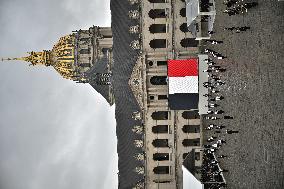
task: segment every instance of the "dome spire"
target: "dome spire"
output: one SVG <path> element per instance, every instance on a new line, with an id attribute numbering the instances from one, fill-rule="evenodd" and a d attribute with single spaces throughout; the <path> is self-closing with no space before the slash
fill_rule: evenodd
<path id="1" fill-rule="evenodd" d="M 34 66 L 35 65 L 42 65 L 49 66 L 51 62 L 50 61 L 50 51 L 47 51 L 45 50 L 41 52 L 37 52 L 31 51 L 33 52 L 28 52 L 29 56 L 13 58 L 2 58 L 1 61 L 8 61 L 17 60 L 29 62 Z"/>

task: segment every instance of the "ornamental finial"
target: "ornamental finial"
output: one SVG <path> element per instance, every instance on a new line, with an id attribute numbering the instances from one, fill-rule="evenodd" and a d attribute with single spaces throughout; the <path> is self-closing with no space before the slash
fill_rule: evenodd
<path id="1" fill-rule="evenodd" d="M 49 65 L 50 65 L 49 59 L 50 59 L 49 55 L 50 51 L 45 51 L 45 50 L 41 52 L 26 52 L 30 55 L 28 56 L 23 57 L 9 58 L 1 58 L 1 61 L 11 61 L 16 60 L 30 62 L 32 66 L 33 65 L 37 65 L 40 64 L 48 66 Z"/>

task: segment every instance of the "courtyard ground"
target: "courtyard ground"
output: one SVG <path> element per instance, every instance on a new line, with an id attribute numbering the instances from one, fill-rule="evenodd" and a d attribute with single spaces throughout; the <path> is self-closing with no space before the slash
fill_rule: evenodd
<path id="1" fill-rule="evenodd" d="M 203 127 L 205 127 L 210 123 L 226 125 L 228 129 L 239 130 L 238 134 L 227 135 L 224 131 L 218 136 L 227 140 L 227 143 L 216 153 L 230 156 L 228 158 L 220 160 L 221 167 L 230 171 L 224 174 L 230 189 L 284 189 L 284 131 L 283 111 L 284 99 L 284 49 L 283 45 L 284 37 L 284 2 L 279 2 L 276 0 L 258 0 L 259 5 L 255 8 L 250 9 L 249 12 L 243 15 L 229 16 L 221 12 L 226 9 L 221 0 L 216 0 L 217 13 L 214 25 L 215 34 L 211 38 L 224 41 L 224 44 L 216 45 L 208 45 L 207 47 L 219 52 L 228 57 L 227 59 L 216 61 L 228 71 L 220 74 L 222 80 L 226 82 L 225 86 L 220 88 L 225 99 L 220 102 L 221 108 L 225 111 L 225 115 L 229 115 L 235 118 L 231 120 L 203 121 Z M 228 31 L 223 31 L 224 27 L 231 27 L 234 26 L 250 26 L 251 30 L 241 33 L 232 33 Z M 205 141 L 208 136 L 216 135 L 213 131 L 205 131 Z"/>

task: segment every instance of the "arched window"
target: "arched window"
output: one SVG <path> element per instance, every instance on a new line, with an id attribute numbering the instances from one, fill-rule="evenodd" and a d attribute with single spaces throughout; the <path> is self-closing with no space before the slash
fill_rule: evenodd
<path id="1" fill-rule="evenodd" d="M 158 126 L 153 126 L 152 128 L 152 132 L 155 133 L 168 133 L 168 125 L 156 125 Z"/>
<path id="2" fill-rule="evenodd" d="M 167 65 L 167 61 L 157 61 L 157 66 L 166 66 Z"/>
<path id="3" fill-rule="evenodd" d="M 78 52 L 81 54 L 90 54 L 90 49 L 82 49 Z"/>
<path id="4" fill-rule="evenodd" d="M 180 11 L 180 15 L 183 17 L 186 17 L 186 8 L 182 8 Z"/>
<path id="5" fill-rule="evenodd" d="M 166 24 L 153 24 L 149 27 L 149 31 L 152 33 L 166 33 Z"/>
<path id="6" fill-rule="evenodd" d="M 165 0 L 147 0 L 151 3 L 165 3 Z"/>
<path id="7" fill-rule="evenodd" d="M 155 179 L 154 181 L 153 179 L 153 182 L 158 183 L 170 183 L 172 181 L 168 180 L 159 180 Z"/>
<path id="8" fill-rule="evenodd" d="M 158 166 L 154 168 L 153 171 L 155 174 L 169 174 L 169 166 Z"/>
<path id="9" fill-rule="evenodd" d="M 168 112 L 166 111 L 156 111 L 158 112 L 153 112 L 151 117 L 153 118 L 151 119 L 158 120 L 167 120 L 168 118 Z"/>
<path id="10" fill-rule="evenodd" d="M 197 47 L 199 43 L 199 41 L 194 39 L 195 38 L 184 38 L 186 39 L 182 39 L 180 43 L 182 47 L 186 48 L 187 47 Z"/>
<path id="11" fill-rule="evenodd" d="M 90 63 L 80 63 L 79 65 L 82 67 L 90 67 Z"/>
<path id="12" fill-rule="evenodd" d="M 153 160 L 158 161 L 168 161 L 169 159 L 169 153 L 156 153 L 154 154 L 153 155 Z"/>
<path id="13" fill-rule="evenodd" d="M 165 39 L 154 39 L 150 41 L 150 47 L 154 49 L 159 48 L 166 48 L 167 46 L 167 40 Z"/>
<path id="14" fill-rule="evenodd" d="M 88 42 L 90 38 L 80 38 L 79 40 L 81 41 Z"/>
<path id="15" fill-rule="evenodd" d="M 157 18 L 166 18 L 166 14 L 165 9 L 151 9 L 148 14 L 150 18 L 154 19 Z"/>
<path id="16" fill-rule="evenodd" d="M 199 146 L 200 144 L 200 138 L 195 138 L 197 139 L 184 139 L 182 143 L 183 145 L 187 147 L 190 146 Z"/>
<path id="17" fill-rule="evenodd" d="M 200 125 L 184 125 L 182 129 L 184 133 L 199 133 L 200 131 Z"/>
<path id="18" fill-rule="evenodd" d="M 184 38 L 186 39 L 182 39 L 180 43 L 182 47 L 186 47 L 184 48 L 189 47 L 197 47 L 199 43 L 199 41 L 194 39 L 195 38 Z"/>
<path id="19" fill-rule="evenodd" d="M 167 85 L 167 76 L 154 76 L 150 78 L 150 83 L 153 85 Z"/>
<path id="20" fill-rule="evenodd" d="M 158 95 L 158 100 L 167 100 L 168 98 L 168 96 L 166 95 Z"/>
<path id="21" fill-rule="evenodd" d="M 180 30 L 183 32 L 185 33 L 190 31 L 189 30 L 187 26 L 187 23 L 183 23 L 182 25 L 181 23 Z"/>
<path id="22" fill-rule="evenodd" d="M 200 116 L 197 110 L 193 110 L 195 111 L 185 111 L 182 113 L 182 117 L 185 119 L 199 119 L 200 117 Z"/>
<path id="23" fill-rule="evenodd" d="M 169 139 L 155 139 L 154 141 L 153 139 L 152 145 L 155 147 L 169 147 L 168 140 Z"/>

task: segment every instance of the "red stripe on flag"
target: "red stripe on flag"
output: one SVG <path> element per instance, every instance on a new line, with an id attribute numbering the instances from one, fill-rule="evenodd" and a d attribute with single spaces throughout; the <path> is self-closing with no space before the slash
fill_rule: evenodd
<path id="1" fill-rule="evenodd" d="M 198 59 L 190 59 L 186 60 L 168 60 L 168 76 L 171 77 L 177 77 L 194 76 L 198 76 Z"/>

